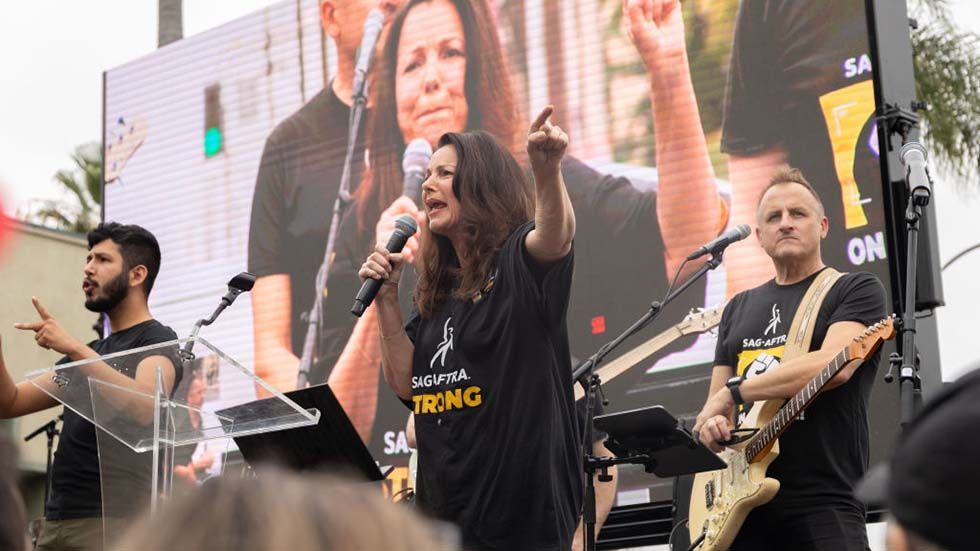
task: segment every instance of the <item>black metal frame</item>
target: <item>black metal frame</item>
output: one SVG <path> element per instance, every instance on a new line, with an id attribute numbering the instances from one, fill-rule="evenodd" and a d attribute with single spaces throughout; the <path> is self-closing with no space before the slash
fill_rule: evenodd
<path id="1" fill-rule="evenodd" d="M 885 205 L 892 311 L 903 312 L 903 338 L 896 341 L 897 352 L 891 354 L 886 383 L 894 380 L 893 371 L 899 368 L 901 424 L 907 423 L 923 394 L 941 386 L 938 338 L 934 318 L 916 319 L 915 312 L 929 311 L 943 303 L 934 207 L 911 197 L 905 181 L 905 170 L 900 157 L 901 145 L 919 138 L 919 112 L 927 107 L 916 99 L 910 30 L 918 25 L 908 17 L 906 3 L 887 0 L 865 0 L 871 62 L 875 76 L 873 82 L 877 112 L 877 126 L 880 155 L 879 159 Z M 913 330 L 916 334 L 915 343 L 908 337 Z M 929 366 L 920 376 L 919 365 Z M 905 296 L 916 296 L 913 302 Z"/>

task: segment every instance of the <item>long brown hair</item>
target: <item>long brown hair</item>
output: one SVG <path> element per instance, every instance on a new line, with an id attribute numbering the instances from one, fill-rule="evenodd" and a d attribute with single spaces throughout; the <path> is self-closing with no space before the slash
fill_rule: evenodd
<path id="1" fill-rule="evenodd" d="M 449 297 L 471 299 L 479 293 L 487 278 L 495 255 L 509 235 L 519 226 L 533 216 L 534 200 L 528 178 L 512 154 L 492 135 L 484 130 L 462 133 L 446 133 L 440 139 L 438 147 L 451 146 L 457 151 L 457 162 L 452 182 L 452 190 L 460 204 L 460 216 L 456 230 L 460 249 L 455 249 L 447 237 L 432 233 L 426 224 L 422 229 L 420 259 L 417 263 L 418 280 L 415 293 L 415 301 L 421 315 L 426 318 L 431 317 L 438 311 Z"/>
<path id="2" fill-rule="evenodd" d="M 357 213 L 359 230 L 364 231 L 373 227 L 381 212 L 401 195 L 403 182 L 401 163 L 406 144 L 398 123 L 396 95 L 398 44 L 407 15 L 415 6 L 434 0 L 409 0 L 400 10 L 390 25 L 384 47 L 379 56 L 376 74 L 371 84 L 373 105 L 368 118 L 368 147 L 370 151 L 370 170 L 366 171 L 355 195 L 358 201 Z M 464 92 L 468 107 L 468 115 L 465 130 L 485 130 L 491 133 L 512 152 L 519 155 L 521 145 L 518 141 L 520 113 L 514 102 L 510 81 L 499 40 L 487 0 L 450 0 L 460 17 L 465 37 L 466 70 Z"/>

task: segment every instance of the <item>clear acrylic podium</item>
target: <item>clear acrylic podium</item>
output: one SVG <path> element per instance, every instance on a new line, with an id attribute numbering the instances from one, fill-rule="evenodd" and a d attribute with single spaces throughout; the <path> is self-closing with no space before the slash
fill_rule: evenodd
<path id="1" fill-rule="evenodd" d="M 107 547 L 128 527 L 134 517 L 148 508 L 155 512 L 159 502 L 179 492 L 181 486 L 174 477 L 178 456 L 190 458 L 188 451 L 201 443 L 229 441 L 232 437 L 264 433 L 317 424 L 321 413 L 317 409 L 306 410 L 284 396 L 241 364 L 201 337 L 191 337 L 42 369 L 27 375 L 32 383 L 95 426 L 101 479 L 104 531 Z M 172 385 L 171 365 L 183 370 L 180 381 L 169 395 L 165 389 Z M 180 349 L 189 343 L 195 348 L 195 359 L 183 363 Z M 262 389 L 268 399 L 256 400 L 257 389 Z"/>

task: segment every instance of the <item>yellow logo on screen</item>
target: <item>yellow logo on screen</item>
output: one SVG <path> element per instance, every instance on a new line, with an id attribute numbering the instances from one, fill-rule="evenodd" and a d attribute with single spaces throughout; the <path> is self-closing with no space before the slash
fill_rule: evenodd
<path id="1" fill-rule="evenodd" d="M 852 229 L 868 225 L 863 202 L 856 180 L 853 168 L 861 132 L 865 124 L 874 113 L 875 107 L 873 83 L 870 79 L 823 95 L 819 98 L 833 152 L 836 173 L 841 187 L 841 195 L 844 209 L 845 229 Z"/>

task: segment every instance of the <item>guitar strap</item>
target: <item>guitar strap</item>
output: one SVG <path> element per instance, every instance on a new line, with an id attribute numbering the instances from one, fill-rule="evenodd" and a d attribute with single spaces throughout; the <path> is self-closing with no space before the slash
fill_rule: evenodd
<path id="1" fill-rule="evenodd" d="M 818 312 L 826 296 L 835 282 L 845 274 L 829 267 L 821 271 L 811 284 L 802 299 L 789 330 L 787 342 L 780 362 L 809 352 Z"/>

